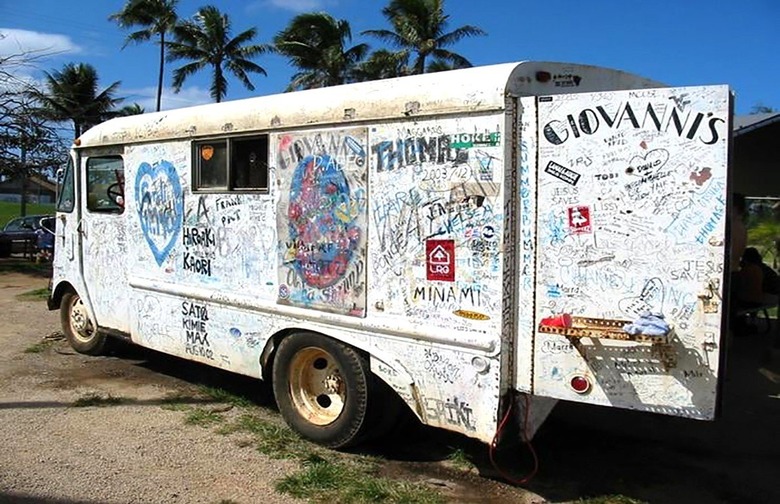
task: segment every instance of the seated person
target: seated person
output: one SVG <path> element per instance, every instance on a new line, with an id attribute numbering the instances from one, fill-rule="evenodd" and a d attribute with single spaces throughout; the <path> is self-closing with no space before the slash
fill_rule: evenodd
<path id="1" fill-rule="evenodd" d="M 761 283 L 760 290 L 762 294 L 761 298 L 765 303 L 772 300 L 769 295 L 776 295 L 780 294 L 780 276 L 768 265 L 763 262 L 760 252 L 755 247 L 747 247 L 744 252 L 741 263 L 740 273 L 742 278 L 742 270 L 746 270 L 746 276 L 754 281 L 756 276 L 754 268 L 759 268 L 761 272 Z M 757 286 L 751 284 L 749 279 L 747 289 L 754 289 L 758 292 Z M 755 293 L 746 293 L 750 297 Z"/>
<path id="2" fill-rule="evenodd" d="M 736 275 L 734 288 L 735 298 L 735 312 L 764 306 L 768 304 L 777 303 L 777 295 L 778 274 L 770 267 L 763 263 L 761 255 L 755 247 L 749 247 L 744 250 L 740 268 Z M 741 332 L 753 332 L 756 328 L 745 319 L 737 319 L 733 328 Z"/>
<path id="3" fill-rule="evenodd" d="M 759 306 L 763 304 L 764 297 L 763 284 L 763 273 L 761 257 L 757 250 L 751 247 L 745 250 L 740 264 L 740 268 L 737 275 L 737 283 L 736 298 L 740 309 L 751 308 Z"/>

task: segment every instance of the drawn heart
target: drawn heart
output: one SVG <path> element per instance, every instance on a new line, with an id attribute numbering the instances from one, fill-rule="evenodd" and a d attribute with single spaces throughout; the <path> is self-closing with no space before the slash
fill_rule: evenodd
<path id="1" fill-rule="evenodd" d="M 141 163 L 137 171 L 135 187 L 135 196 L 141 229 L 159 267 L 167 257 L 175 244 L 182 226 L 183 218 L 183 201 L 182 188 L 175 168 L 169 161 L 160 161 L 152 166 L 148 162 Z"/>
<path id="2" fill-rule="evenodd" d="M 626 298 L 619 301 L 618 306 L 621 312 L 630 317 L 636 318 L 646 312 L 659 314 L 663 314 L 664 295 L 664 286 L 662 281 L 658 278 L 650 278 L 645 284 L 639 296 Z"/>
<path id="3" fill-rule="evenodd" d="M 664 149 L 655 149 L 642 156 L 635 156 L 630 160 L 628 172 L 629 173 L 641 176 L 658 171 L 666 164 L 669 158 L 669 152 Z"/>

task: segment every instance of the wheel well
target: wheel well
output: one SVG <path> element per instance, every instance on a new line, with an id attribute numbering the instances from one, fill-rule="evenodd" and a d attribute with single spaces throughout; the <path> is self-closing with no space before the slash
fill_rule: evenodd
<path id="1" fill-rule="evenodd" d="M 72 285 L 68 282 L 60 282 L 57 286 L 54 291 L 51 295 L 49 299 L 48 306 L 50 310 L 55 310 L 60 308 L 61 303 L 62 299 L 66 293 L 75 293 L 75 290 Z"/>
<path id="2" fill-rule="evenodd" d="M 293 334 L 298 333 L 305 332 L 317 335 L 323 338 L 336 339 L 325 334 L 307 329 L 297 328 L 289 328 L 280 331 L 272 335 L 267 342 L 260 357 L 260 362 L 262 374 L 261 378 L 269 384 L 272 380 L 272 370 L 274 361 L 278 347 L 283 339 Z M 368 359 L 369 357 L 368 353 L 361 349 L 348 344 L 342 341 L 345 344 L 349 346 Z"/>

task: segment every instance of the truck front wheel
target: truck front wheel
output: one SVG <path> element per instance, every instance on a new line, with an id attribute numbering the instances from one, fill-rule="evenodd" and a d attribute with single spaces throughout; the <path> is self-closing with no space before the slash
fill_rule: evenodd
<path id="1" fill-rule="evenodd" d="M 367 417 L 368 403 L 372 379 L 367 361 L 355 350 L 332 339 L 311 333 L 296 333 L 284 339 L 280 344 L 273 362 L 273 390 L 280 412 L 287 423 L 302 436 L 319 444 L 333 448 L 341 448 L 358 443 L 368 424 Z"/>
<path id="2" fill-rule="evenodd" d="M 60 311 L 62 327 L 67 340 L 73 349 L 80 353 L 92 355 L 98 355 L 102 353 L 106 340 L 106 335 L 97 331 L 90 318 L 87 309 L 80 297 L 72 291 L 64 295 L 61 302 Z"/>

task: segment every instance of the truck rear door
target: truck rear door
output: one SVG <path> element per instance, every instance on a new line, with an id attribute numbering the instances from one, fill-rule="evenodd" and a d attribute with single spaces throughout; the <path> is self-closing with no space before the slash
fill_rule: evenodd
<path id="1" fill-rule="evenodd" d="M 558 95 L 538 98 L 536 185 L 536 251 L 532 388 L 535 395 L 704 419 L 714 418 L 725 318 L 724 295 L 728 196 L 728 166 L 731 123 L 731 95 L 726 85 Z"/>

